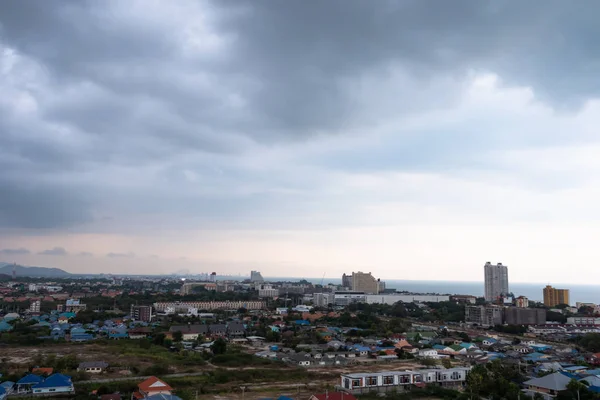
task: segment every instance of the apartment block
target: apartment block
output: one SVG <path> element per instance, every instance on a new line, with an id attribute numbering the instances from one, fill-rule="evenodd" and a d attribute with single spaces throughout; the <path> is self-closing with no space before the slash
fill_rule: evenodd
<path id="1" fill-rule="evenodd" d="M 543 289 L 543 297 L 544 305 L 548 307 L 554 307 L 560 304 L 565 304 L 569 305 L 569 289 L 558 289 L 548 285 Z"/>
<path id="2" fill-rule="evenodd" d="M 352 291 L 359 292 L 363 292 L 367 294 L 378 294 L 380 287 L 380 282 L 370 273 L 365 273 L 358 271 L 360 272 L 352 272 Z"/>
<path id="3" fill-rule="evenodd" d="M 503 322 L 503 308 L 499 306 L 491 305 L 483 305 L 479 306 L 466 306 L 465 311 L 465 321 L 468 323 L 476 324 L 480 326 L 487 327 L 498 325 L 501 325 Z"/>
<path id="4" fill-rule="evenodd" d="M 546 323 L 546 309 L 529 308 L 513 307 L 508 307 L 504 309 L 504 323 L 511 325 L 542 325 Z"/>
<path id="5" fill-rule="evenodd" d="M 494 302 L 505 296 L 509 293 L 508 276 L 508 271 L 507 267 L 501 263 L 494 265 L 488 262 L 484 265 L 485 295 L 485 301 Z"/>
<path id="6" fill-rule="evenodd" d="M 132 305 L 130 310 L 130 314 L 133 319 L 137 321 L 147 322 L 151 322 L 152 318 L 152 306 L 146 306 Z"/>

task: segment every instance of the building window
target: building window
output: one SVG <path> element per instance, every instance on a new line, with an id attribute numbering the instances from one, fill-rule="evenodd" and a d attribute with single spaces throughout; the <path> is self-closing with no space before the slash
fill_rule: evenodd
<path id="1" fill-rule="evenodd" d="M 377 377 L 367 377 L 367 386 L 377 386 Z"/>
<path id="2" fill-rule="evenodd" d="M 383 384 L 386 385 L 392 385 L 394 382 L 394 377 L 392 376 L 384 376 L 383 379 Z"/>
<path id="3" fill-rule="evenodd" d="M 399 382 L 402 384 L 406 384 L 410 383 L 411 380 L 409 375 L 403 375 L 399 376 Z"/>
<path id="4" fill-rule="evenodd" d="M 361 380 L 359 379 L 353 379 L 352 382 L 352 387 L 360 387 L 361 385 Z"/>

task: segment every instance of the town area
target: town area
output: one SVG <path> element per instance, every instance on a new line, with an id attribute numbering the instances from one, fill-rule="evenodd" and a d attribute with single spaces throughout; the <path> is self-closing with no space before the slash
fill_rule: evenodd
<path id="1" fill-rule="evenodd" d="M 268 282 L 255 270 L 247 280 L 217 280 L 214 274 L 191 279 L 176 277 L 79 277 L 43 278 L 3 275 L 0 286 L 0 398 L 59 397 L 85 399 L 249 399 L 284 398 L 323 400 L 381 397 L 394 398 L 531 398 L 595 399 L 600 391 L 600 324 L 597 306 L 590 303 L 570 305 L 566 290 L 543 287 L 543 304 L 510 294 L 498 279 L 486 279 L 486 296 L 482 298 L 464 294 L 401 293 L 385 288 L 385 283 L 368 273 L 357 272 L 343 276 L 341 285 L 294 282 Z M 503 273 L 504 266 L 485 264 L 485 276 Z"/>

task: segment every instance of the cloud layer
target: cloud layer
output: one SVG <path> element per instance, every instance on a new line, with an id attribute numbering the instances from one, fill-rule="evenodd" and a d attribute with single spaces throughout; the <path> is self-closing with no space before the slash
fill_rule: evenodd
<path id="1" fill-rule="evenodd" d="M 443 258 L 462 271 L 458 279 L 481 279 L 481 264 L 495 257 L 515 266 L 516 279 L 529 280 L 537 274 L 536 260 L 547 256 L 558 280 L 563 260 L 575 252 L 591 256 L 595 245 L 586 238 L 566 249 L 562 236 L 548 236 L 554 226 L 571 236 L 600 226 L 598 138 L 599 85 L 596 72 L 600 53 L 594 41 L 600 30 L 595 18 L 600 8 L 595 2 L 581 2 L 576 9 L 560 1 L 431 3 L 419 1 L 330 1 L 308 6 L 304 3 L 180 1 L 71 1 L 49 4 L 25 0 L 0 3 L 0 182 L 4 195 L 0 196 L 0 240 L 7 243 L 1 253 L 32 262 L 49 263 L 36 255 L 59 255 L 76 270 L 121 269 L 126 264 L 135 272 L 175 270 L 172 259 L 195 271 L 218 267 L 232 274 L 262 265 L 270 275 L 298 273 L 319 276 L 324 266 L 336 273 L 361 267 L 384 277 L 396 277 L 399 261 L 407 265 L 400 277 L 420 278 L 411 265 L 437 268 L 428 255 L 446 247 L 448 226 L 465 236 Z M 538 247 L 525 251 L 500 234 L 541 238 Z M 408 247 L 405 243 L 425 226 L 429 233 Z M 548 257 L 543 246 L 561 252 Z M 441 268 L 441 277 L 457 277 Z M 79 260 L 89 253 L 106 255 Z M 54 244 L 63 243 L 73 254 Z"/>

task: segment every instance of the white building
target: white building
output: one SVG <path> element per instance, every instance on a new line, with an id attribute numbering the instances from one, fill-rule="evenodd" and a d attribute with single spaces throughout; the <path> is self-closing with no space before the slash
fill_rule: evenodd
<path id="1" fill-rule="evenodd" d="M 405 389 L 413 385 L 419 386 L 424 384 L 429 385 L 452 386 L 462 386 L 466 380 L 470 368 L 464 367 L 456 367 L 458 368 L 418 370 L 390 371 L 363 373 L 341 374 L 341 388 L 352 393 L 365 393 L 371 391 L 385 392 Z"/>
<path id="2" fill-rule="evenodd" d="M 258 294 L 259 298 L 269 298 L 278 297 L 279 295 L 279 290 L 275 288 L 270 284 L 263 284 L 265 283 L 258 285 Z"/>
<path id="3" fill-rule="evenodd" d="M 366 302 L 366 295 L 364 292 L 346 291 L 339 291 L 334 293 L 334 304 L 341 306 L 346 306 L 353 303 L 362 303 Z"/>
<path id="4" fill-rule="evenodd" d="M 381 294 L 379 295 L 366 295 L 366 302 L 369 304 L 385 304 L 392 305 L 398 302 L 410 303 L 429 302 L 444 302 L 450 300 L 450 296 L 446 295 L 412 295 L 390 294 L 385 295 Z"/>
<path id="5" fill-rule="evenodd" d="M 509 292 L 508 275 L 508 270 L 506 266 L 501 263 L 494 265 L 488 262 L 484 265 L 485 293 L 485 297 L 486 301 L 495 301 L 502 296 L 506 296 Z"/>
<path id="6" fill-rule="evenodd" d="M 439 359 L 440 357 L 436 349 L 420 349 L 418 353 L 418 357 L 420 358 L 435 359 Z"/>
<path id="7" fill-rule="evenodd" d="M 318 307 L 326 307 L 330 304 L 334 304 L 335 302 L 335 295 L 332 291 L 327 293 L 314 293 L 313 296 L 313 304 Z"/>

